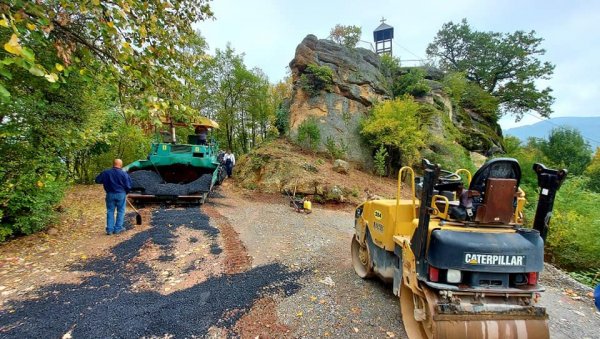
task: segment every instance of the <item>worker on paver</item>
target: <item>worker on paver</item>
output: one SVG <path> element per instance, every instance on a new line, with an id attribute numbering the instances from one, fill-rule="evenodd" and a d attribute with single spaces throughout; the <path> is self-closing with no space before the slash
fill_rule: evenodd
<path id="1" fill-rule="evenodd" d="M 232 175 L 232 170 L 235 165 L 235 157 L 233 153 L 229 150 L 227 150 L 223 158 L 228 177 L 231 177 Z"/>
<path id="2" fill-rule="evenodd" d="M 207 133 L 208 131 L 206 127 L 204 126 L 197 126 L 195 129 L 195 133 L 198 137 L 199 144 L 202 145 L 206 145 L 207 143 Z"/>
<path id="3" fill-rule="evenodd" d="M 103 184 L 106 195 L 107 221 L 106 228 L 106 232 L 108 235 L 120 233 L 124 231 L 123 222 L 124 224 L 124 218 L 126 198 L 127 193 L 131 190 L 132 186 L 131 178 L 129 176 L 122 168 L 123 164 L 121 159 L 113 159 L 113 167 L 102 172 L 96 177 L 95 182 L 99 184 Z M 117 213 L 116 222 L 114 214 L 116 208 Z"/>

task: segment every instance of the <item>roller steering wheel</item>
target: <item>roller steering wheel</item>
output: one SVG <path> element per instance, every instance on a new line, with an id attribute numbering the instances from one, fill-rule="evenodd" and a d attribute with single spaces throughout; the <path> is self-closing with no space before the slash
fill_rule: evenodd
<path id="1" fill-rule="evenodd" d="M 449 183 L 461 182 L 463 178 L 459 175 L 453 172 L 446 170 L 440 170 L 440 175 L 438 179 L 440 182 Z"/>

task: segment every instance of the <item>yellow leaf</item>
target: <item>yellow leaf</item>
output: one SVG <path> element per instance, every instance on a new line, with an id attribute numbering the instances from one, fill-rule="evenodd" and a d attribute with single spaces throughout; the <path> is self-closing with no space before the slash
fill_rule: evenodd
<path id="1" fill-rule="evenodd" d="M 19 43 L 19 40 L 16 34 L 12 34 L 11 38 L 8 42 L 4 44 L 4 49 L 8 52 L 12 54 L 19 55 L 21 54 L 22 48 Z"/>
<path id="2" fill-rule="evenodd" d="M 108 21 L 110 22 L 107 22 L 107 24 L 110 28 L 114 28 L 114 23 L 112 21 Z"/>
<path id="3" fill-rule="evenodd" d="M 127 42 L 123 42 L 122 45 L 124 48 L 129 49 L 131 48 L 130 44 Z"/>
<path id="4" fill-rule="evenodd" d="M 40 188 L 44 187 L 44 183 L 40 181 L 37 181 L 36 185 Z"/>
<path id="5" fill-rule="evenodd" d="M 303 316 L 303 312 L 302 311 L 298 311 L 300 312 L 297 312 L 296 316 L 298 317 L 302 317 Z"/>
<path id="6" fill-rule="evenodd" d="M 147 36 L 147 31 L 145 27 L 146 26 L 141 26 L 139 30 L 140 34 L 141 37 L 144 38 Z"/>
<path id="7" fill-rule="evenodd" d="M 100 0 L 92 0 L 92 2 L 95 6 L 99 6 L 100 4 Z"/>
<path id="8" fill-rule="evenodd" d="M 45 77 L 47 80 L 48 81 L 52 83 L 56 82 L 58 79 L 58 77 L 56 73 L 49 73 L 51 74 L 46 74 Z"/>
<path id="9" fill-rule="evenodd" d="M 0 26 L 2 26 L 8 28 L 9 26 L 7 20 L 4 18 L 0 20 Z"/>
<path id="10" fill-rule="evenodd" d="M 86 260 L 88 257 L 86 255 L 82 255 L 81 258 L 81 259 Z"/>
<path id="11" fill-rule="evenodd" d="M 36 27 L 35 25 L 31 23 L 27 23 L 26 25 L 28 29 L 33 31 L 34 29 L 35 31 Z"/>
<path id="12" fill-rule="evenodd" d="M 58 63 L 56 63 L 55 66 L 56 69 L 60 72 L 64 70 L 64 66 Z"/>

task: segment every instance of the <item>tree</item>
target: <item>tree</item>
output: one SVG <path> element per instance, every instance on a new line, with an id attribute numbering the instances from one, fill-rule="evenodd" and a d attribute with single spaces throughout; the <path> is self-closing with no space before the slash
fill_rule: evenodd
<path id="1" fill-rule="evenodd" d="M 11 31 L 10 39 L 2 41 L 6 55 L 0 56 L 0 98 L 8 99 L 12 90 L 4 85 L 16 68 L 21 68 L 52 83 L 61 83 L 69 80 L 69 75 L 77 71 L 82 75 L 99 75 L 116 83 L 121 104 L 147 111 L 157 104 L 166 103 L 162 109 L 193 114 L 186 104 L 170 97 L 185 85 L 185 73 L 181 72 L 197 60 L 185 53 L 186 46 L 199 38 L 192 28 L 192 23 L 214 16 L 206 0 L 150 0 L 106 1 L 52 0 L 48 1 L 20 0 L 9 0 L 0 5 L 0 30 Z M 59 62 L 41 62 L 37 55 L 52 48 Z M 131 99 L 125 104 L 124 99 Z"/>
<path id="2" fill-rule="evenodd" d="M 362 33 L 362 29 L 360 27 L 351 25 L 346 26 L 338 24 L 330 30 L 330 36 L 333 41 L 337 43 L 345 46 L 349 48 L 354 48 L 359 41 Z"/>
<path id="3" fill-rule="evenodd" d="M 473 30 L 468 24 L 465 18 L 459 24 L 451 22 L 444 24 L 432 43 L 427 48 L 428 57 L 437 58 L 441 67 L 446 70 L 456 72 L 463 72 L 467 79 L 476 83 L 487 92 L 495 96 L 500 102 L 503 112 L 513 114 L 517 121 L 521 119 L 524 113 L 530 110 L 536 111 L 541 115 L 547 117 L 552 113 L 551 105 L 554 101 L 550 88 L 538 89 L 535 84 L 536 79 L 549 79 L 555 67 L 551 63 L 539 61 L 539 57 L 545 55 L 545 50 L 540 47 L 543 39 L 536 36 L 535 31 L 528 32 L 518 31 L 511 33 L 483 32 Z"/>
<path id="4" fill-rule="evenodd" d="M 559 127 L 552 129 L 547 140 L 543 140 L 539 141 L 539 147 L 544 154 L 555 167 L 562 168 L 567 168 L 572 175 L 581 175 L 591 161 L 591 156 L 592 152 L 589 144 L 584 139 L 578 130 L 571 128 Z"/>

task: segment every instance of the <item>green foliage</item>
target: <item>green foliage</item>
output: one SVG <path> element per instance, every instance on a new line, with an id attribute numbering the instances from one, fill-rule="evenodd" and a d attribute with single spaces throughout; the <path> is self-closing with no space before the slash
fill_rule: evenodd
<path id="1" fill-rule="evenodd" d="M 430 86 L 426 83 L 425 78 L 425 71 L 421 69 L 417 68 L 410 68 L 408 72 L 399 76 L 394 79 L 392 86 L 392 92 L 394 97 L 398 97 L 407 94 L 417 97 L 423 96 L 430 92 L 431 90 Z"/>
<path id="2" fill-rule="evenodd" d="M 4 155 L 0 166 L 0 242 L 10 235 L 29 234 L 45 227 L 54 217 L 54 206 L 60 201 L 64 189 L 71 180 L 78 180 L 89 155 L 102 153 L 109 136 L 101 130 L 103 113 L 112 109 L 115 98 L 115 88 L 101 79 L 91 83 L 78 73 L 70 73 L 68 82 L 59 85 L 48 81 L 24 69 L 15 68 L 6 82 L 14 94 L 9 101 L 0 102 L 0 154 Z M 53 53 L 38 53 L 38 60 L 46 63 L 58 60 Z"/>
<path id="3" fill-rule="evenodd" d="M 198 63 L 202 55 L 190 51 L 190 45 L 204 44 L 193 29 L 192 23 L 213 17 L 207 1 L 187 0 L 139 0 L 112 2 L 94 0 L 90 1 L 69 0 L 59 1 L 8 0 L 4 2 L 0 31 L 10 32 L 10 39 L 1 39 L 7 54 L 2 56 L 3 69 L 0 82 L 5 82 L 17 68 L 26 70 L 31 74 L 52 83 L 59 83 L 69 80 L 69 74 L 76 73 L 90 77 L 99 76 L 118 82 L 123 92 L 122 99 L 134 101 L 140 108 L 149 109 L 157 97 L 169 101 L 174 109 L 182 112 L 189 106 L 166 93 L 186 92 L 188 75 L 188 70 Z M 58 61 L 40 59 L 39 55 L 49 51 L 53 52 Z"/>
<path id="4" fill-rule="evenodd" d="M 472 110 L 480 114 L 488 120 L 496 122 L 499 118 L 499 102 L 497 98 L 466 78 L 464 73 L 458 72 L 449 72 L 442 81 L 445 90 L 448 94 L 455 106 Z"/>
<path id="5" fill-rule="evenodd" d="M 476 169 L 467 150 L 455 141 L 451 141 L 447 139 L 439 137 L 430 138 L 428 145 L 428 149 L 422 152 L 422 156 L 432 162 L 440 164 L 444 170 L 454 171 L 460 168 L 464 168 L 470 170 L 473 174 Z"/>
<path id="6" fill-rule="evenodd" d="M 359 41 L 362 33 L 361 27 L 357 26 L 350 25 L 346 26 L 338 24 L 330 30 L 330 36 L 334 42 L 345 46 L 349 48 L 354 48 Z"/>
<path id="7" fill-rule="evenodd" d="M 278 110 L 277 108 L 276 115 L 275 126 L 278 130 L 279 136 L 286 136 L 289 130 L 289 110 L 282 107 L 281 106 Z"/>
<path id="8" fill-rule="evenodd" d="M 592 269 L 573 272 L 569 272 L 569 275 L 580 282 L 585 284 L 590 287 L 595 288 L 600 282 L 600 268 L 592 268 Z"/>
<path id="9" fill-rule="evenodd" d="M 549 233 L 546 244 L 546 253 L 549 260 L 562 268 L 584 274 L 590 270 L 597 269 L 597 264 L 600 260 L 600 235 L 600 211 L 596 207 L 600 194 L 588 190 L 589 178 L 581 176 L 574 176 L 570 173 L 565 182 L 557 193 Z M 516 158 L 519 162 L 522 169 L 521 188 L 525 191 L 528 202 L 526 209 L 526 221 L 531 224 L 534 216 L 538 197 L 537 177 L 532 169 L 533 163 L 542 163 L 553 168 L 557 168 L 549 160 L 541 149 L 544 140 L 530 139 L 525 146 L 519 147 L 517 141 L 508 137 L 505 141 L 507 156 Z"/>
<path id="10" fill-rule="evenodd" d="M 598 147 L 592 160 L 584 173 L 590 178 L 588 185 L 589 189 L 595 192 L 600 193 L 600 147 Z"/>
<path id="11" fill-rule="evenodd" d="M 549 160 L 551 165 L 560 168 L 567 168 L 572 175 L 579 175 L 583 173 L 588 165 L 591 161 L 591 149 L 589 145 L 583 138 L 578 130 L 570 128 L 559 127 L 552 130 L 547 140 L 539 140 L 539 147 L 544 154 Z"/>
<path id="12" fill-rule="evenodd" d="M 600 194 L 586 190 L 587 178 L 571 176 L 565 182 L 558 193 L 555 201 L 554 210 L 547 241 L 547 253 L 549 258 L 559 266 L 572 271 L 579 271 L 593 269 L 597 269 L 600 261 L 600 219 L 600 211 L 596 206 L 600 198 Z"/>
<path id="13" fill-rule="evenodd" d="M 410 96 L 404 96 L 404 97 L 376 104 L 371 115 L 364 121 L 360 132 L 373 147 L 377 147 L 383 145 L 389 149 L 394 149 L 400 152 L 400 159 L 402 163 L 407 165 L 419 163 L 419 150 L 425 146 L 425 141 L 428 133 L 422 128 L 423 124 L 418 113 L 421 106 Z"/>
<path id="14" fill-rule="evenodd" d="M 546 117 L 552 112 L 551 106 L 554 100 L 550 88 L 538 89 L 535 85 L 536 80 L 549 78 L 553 72 L 555 66 L 548 62 L 542 62 L 538 58 L 546 53 L 540 46 L 544 39 L 536 37 L 534 30 L 530 32 L 518 31 L 512 33 L 482 32 L 473 30 L 468 24 L 465 18 L 459 24 L 451 22 L 444 24 L 432 43 L 427 48 L 428 57 L 438 58 L 441 67 L 447 71 L 464 73 L 467 79 L 475 83 L 486 92 L 494 96 L 502 106 L 503 112 L 513 114 L 516 120 L 520 120 L 525 112 L 533 110 Z"/>
<path id="15" fill-rule="evenodd" d="M 339 146 L 335 141 L 335 139 L 330 136 L 328 136 L 325 143 L 324 144 L 328 153 L 332 159 L 345 159 L 348 152 L 348 146 L 345 144 L 340 140 Z"/>
<path id="16" fill-rule="evenodd" d="M 384 145 L 380 145 L 380 146 L 377 150 L 374 157 L 374 170 L 376 175 L 380 176 L 380 177 L 385 175 L 387 166 L 388 153 Z"/>
<path id="17" fill-rule="evenodd" d="M 306 68 L 303 74 L 300 76 L 299 83 L 302 89 L 306 91 L 308 95 L 312 97 L 318 95 L 322 91 L 331 91 L 333 83 L 333 71 L 330 67 L 326 66 L 321 66 L 314 64 L 309 64 Z"/>
<path id="18" fill-rule="evenodd" d="M 315 151 L 320 142 L 321 136 L 319 128 L 317 123 L 315 119 L 309 118 L 301 123 L 298 128 L 298 132 L 297 139 L 299 144 L 306 148 Z"/>

